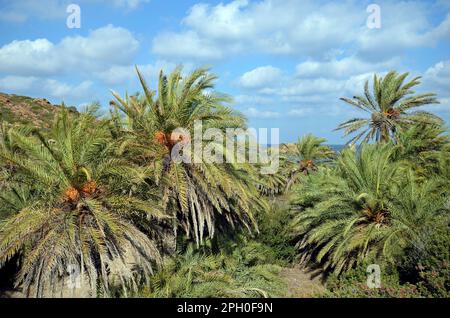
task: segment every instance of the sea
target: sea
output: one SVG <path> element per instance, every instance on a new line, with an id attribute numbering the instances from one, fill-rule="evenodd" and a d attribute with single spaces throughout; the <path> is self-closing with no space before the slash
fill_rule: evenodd
<path id="1" fill-rule="evenodd" d="M 344 149 L 346 145 L 341 145 L 329 144 L 331 145 L 327 145 L 331 147 L 333 151 L 338 152 L 342 151 Z"/>

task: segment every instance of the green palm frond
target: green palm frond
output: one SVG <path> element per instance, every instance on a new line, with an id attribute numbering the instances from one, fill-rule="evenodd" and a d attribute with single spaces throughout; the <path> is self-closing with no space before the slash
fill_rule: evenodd
<path id="1" fill-rule="evenodd" d="M 125 293 L 128 287 L 136 289 L 138 281 L 149 276 L 160 258 L 156 243 L 140 230 L 153 220 L 165 217 L 162 207 L 141 200 L 130 192 L 124 195 L 122 189 L 128 186 L 132 188 L 144 182 L 145 176 L 141 168 L 115 156 L 114 144 L 110 142 L 107 125 L 93 116 L 95 109 L 71 118 L 63 110 L 47 136 L 36 130 L 31 136 L 19 131 L 11 131 L 8 136 L 10 143 L 0 148 L 1 162 L 9 162 L 13 168 L 10 173 L 9 186 L 0 198 L 2 210 L 9 210 L 9 215 L 0 226 L 0 265 L 18 253 L 22 255 L 21 265 L 16 282 L 17 286 L 22 288 L 27 295 L 48 296 L 54 294 L 54 286 L 65 283 L 69 266 L 80 271 L 82 287 L 92 295 L 96 295 L 99 282 L 103 292 L 107 294 L 113 285 L 120 285 Z"/>
<path id="2" fill-rule="evenodd" d="M 237 166 L 227 163 L 222 164 L 194 163 L 176 163 L 171 157 L 171 150 L 177 141 L 171 141 L 173 129 L 184 128 L 192 135 L 195 121 L 201 121 L 203 129 L 214 128 L 224 131 L 228 128 L 245 128 L 245 119 L 237 112 L 225 105 L 231 100 L 228 96 L 213 91 L 215 76 L 204 68 L 197 69 L 189 74 L 184 74 L 180 66 L 168 75 L 160 72 L 157 94 L 151 91 L 138 70 L 138 75 L 144 90 L 145 99 L 122 98 L 115 93 L 116 100 L 113 104 L 131 125 L 125 126 L 118 142 L 123 144 L 124 154 L 141 167 L 153 167 L 156 173 L 146 181 L 158 185 L 166 199 L 164 203 L 165 210 L 174 217 L 183 230 L 200 245 L 205 235 L 212 237 L 216 229 L 228 225 L 233 226 L 240 225 L 254 230 L 256 226 L 253 215 L 262 203 L 258 203 L 258 192 L 252 181 L 255 176 L 244 170 L 239 171 Z M 219 153 L 226 153 L 225 145 L 218 144 Z"/>
<path id="3" fill-rule="evenodd" d="M 323 168 L 315 174 L 310 175 L 308 181 L 296 189 L 297 197 L 292 203 L 298 213 L 292 223 L 292 230 L 298 241 L 298 246 L 305 261 L 312 259 L 339 273 L 366 261 L 381 260 L 394 261 L 407 245 L 417 241 L 434 219 L 445 211 L 446 191 L 437 177 L 422 185 L 412 171 L 401 161 L 395 161 L 396 149 L 391 145 L 369 145 L 365 144 L 357 151 L 351 148 L 344 150 L 335 169 Z"/>
<path id="4" fill-rule="evenodd" d="M 357 133 L 348 143 L 356 143 L 363 137 L 363 142 L 367 142 L 373 139 L 380 142 L 386 142 L 390 140 L 396 140 L 398 131 L 403 127 L 407 127 L 416 123 L 438 123 L 440 119 L 436 116 L 426 112 L 407 113 L 409 110 L 426 105 L 440 103 L 436 98 L 436 94 L 430 93 L 416 94 L 410 89 L 420 84 L 420 77 L 416 77 L 405 83 L 409 73 L 398 74 L 396 71 L 390 71 L 383 77 L 379 77 L 375 74 L 373 80 L 372 92 L 369 91 L 369 83 L 367 80 L 364 87 L 364 95 L 351 98 L 342 97 L 341 100 L 359 109 L 370 113 L 370 118 L 355 118 L 341 124 L 335 129 L 344 131 L 345 136 L 350 134 Z"/>

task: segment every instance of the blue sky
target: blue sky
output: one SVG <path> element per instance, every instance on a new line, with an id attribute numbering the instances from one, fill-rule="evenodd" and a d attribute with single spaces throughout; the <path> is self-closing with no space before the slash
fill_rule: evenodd
<path id="1" fill-rule="evenodd" d="M 365 80 L 371 78 L 375 72 L 381 74 L 393 69 L 423 76 L 423 83 L 418 91 L 432 91 L 438 94 L 441 104 L 427 108 L 450 122 L 450 0 L 422 1 L 345 1 L 269 0 L 250 1 L 110 0 L 0 0 L 0 91 L 47 98 L 53 102 L 80 106 L 98 100 L 106 110 L 112 89 L 120 93 L 139 91 L 139 87 L 133 68 L 135 64 L 139 66 L 153 87 L 160 68 L 169 71 L 179 64 L 184 64 L 187 72 L 197 66 L 208 65 L 219 77 L 217 89 L 234 97 L 233 107 L 243 112 L 252 127 L 280 128 L 281 142 L 294 141 L 299 136 L 309 132 L 328 138 L 329 143 L 340 144 L 346 141 L 340 132 L 332 131 L 339 123 L 354 116 L 365 116 L 339 101 L 339 97 L 350 96 L 360 93 Z M 81 29 L 69 29 L 66 24 L 67 7 L 72 2 L 81 7 Z M 373 2 L 380 6 L 381 29 L 367 28 L 367 6 Z"/>

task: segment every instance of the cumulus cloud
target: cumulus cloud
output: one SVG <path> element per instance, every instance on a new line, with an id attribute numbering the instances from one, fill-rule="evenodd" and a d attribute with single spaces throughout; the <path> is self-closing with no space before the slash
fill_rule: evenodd
<path id="1" fill-rule="evenodd" d="M 429 91 L 434 92 L 437 94 L 440 104 L 428 106 L 426 107 L 431 111 L 435 111 L 442 114 L 450 114 L 450 60 L 445 60 L 437 63 L 427 69 L 422 79 L 423 83 L 422 91 Z"/>
<path id="2" fill-rule="evenodd" d="M 357 38 L 356 44 L 358 48 L 358 55 L 372 61 L 378 61 L 388 57 L 396 56 L 412 48 L 435 46 L 440 41 L 450 38 L 450 14 L 448 14 L 435 26 L 430 17 L 430 12 L 429 3 L 413 1 L 411 2 L 386 2 L 381 5 L 381 13 L 382 25 L 380 29 L 362 29 Z M 397 14 L 401 11 L 401 15 Z"/>
<path id="3" fill-rule="evenodd" d="M 250 95 L 238 95 L 237 104 L 251 118 L 281 118 L 285 119 L 302 118 L 320 114 L 321 116 L 332 117 L 346 115 L 355 117 L 358 113 L 340 104 L 339 98 L 343 96 L 353 96 L 360 93 L 363 89 L 365 81 L 371 79 L 373 75 L 373 72 L 364 73 L 360 73 L 356 75 L 348 75 L 344 77 L 327 77 L 326 74 L 321 74 L 316 68 L 312 69 L 313 73 L 307 73 L 311 76 L 303 77 L 299 76 L 298 67 L 290 73 L 285 74 L 276 80 L 269 81 L 264 81 L 264 85 L 247 85 L 246 90 L 253 93 Z M 277 110 L 267 111 L 268 108 Z M 340 68 L 339 64 L 334 67 Z M 380 74 L 385 74 L 385 72 L 380 72 Z M 324 67 L 331 66 L 326 64 Z M 323 67 L 319 64 L 320 69 Z M 365 70 L 364 66 L 361 70 Z M 244 78 L 244 74 L 240 79 Z M 314 72 L 315 77 L 312 76 Z"/>
<path id="4" fill-rule="evenodd" d="M 4 76 L 6 77 L 0 78 L 0 90 L 5 91 L 15 91 L 13 92 L 21 91 L 25 91 L 31 88 L 34 83 L 35 85 L 37 78 L 33 77 L 10 76 L 9 76 Z"/>
<path id="5" fill-rule="evenodd" d="M 442 39 L 448 38 L 450 31 L 450 16 L 445 17 L 438 25 L 431 24 L 430 11 L 426 3 L 415 1 L 404 2 L 384 1 L 380 3 L 381 9 L 382 25 L 381 29 L 369 29 L 366 25 L 367 15 L 365 3 L 350 1 L 336 3 L 307 0 L 266 0 L 255 2 L 244 0 L 236 0 L 225 4 L 221 3 L 214 6 L 209 4 L 195 4 L 182 21 L 180 32 L 162 32 L 154 38 L 152 52 L 163 57 L 182 59 L 183 58 L 207 60 L 223 59 L 235 54 L 245 54 L 249 51 L 268 54 L 313 57 L 325 59 L 337 53 L 336 48 L 350 48 L 362 59 L 380 61 L 401 54 L 404 50 L 414 47 L 430 46 Z"/>
<path id="6" fill-rule="evenodd" d="M 424 75 L 424 80 L 426 85 L 436 87 L 442 90 L 446 90 L 450 95 L 450 60 L 444 60 L 446 61 L 441 61 L 432 66 L 428 68 Z"/>
<path id="7" fill-rule="evenodd" d="M 52 99 L 58 102 L 84 98 L 92 94 L 93 82 L 89 81 L 83 81 L 77 84 L 72 84 L 53 79 L 49 79 L 34 77 L 10 76 L 6 76 L 0 79 L 0 91 L 4 91 L 12 93 L 39 96 L 39 97 L 44 96 Z"/>
<path id="8" fill-rule="evenodd" d="M 82 101 L 104 100 L 109 98 L 108 87 L 124 84 L 127 88 L 134 89 L 138 86 L 138 81 L 131 78 L 136 76 L 133 63 L 139 48 L 139 43 L 130 31 L 124 28 L 109 25 L 89 31 L 87 35 L 68 36 L 55 43 L 45 38 L 29 40 L 15 40 L 0 47 L 0 91 L 35 96 L 44 96 L 55 102 L 65 101 L 72 104 L 76 104 Z M 152 65 L 142 65 L 144 72 L 154 74 L 156 68 L 163 65 L 159 64 Z"/>
<path id="9" fill-rule="evenodd" d="M 201 38 L 197 33 L 190 31 L 186 32 L 178 33 L 165 32 L 156 36 L 153 40 L 153 45 L 152 50 L 154 54 L 168 58 L 175 59 L 180 59 L 187 58 L 193 60 L 214 60 L 223 58 L 226 52 L 207 39 Z"/>
<path id="10" fill-rule="evenodd" d="M 308 60 L 304 62 L 300 63 L 296 66 L 296 72 L 297 76 L 304 78 L 322 77 L 335 78 L 347 78 L 354 75 L 358 75 L 362 73 L 372 72 L 373 73 L 383 71 L 397 67 L 400 63 L 400 59 L 396 58 L 389 59 L 389 60 L 377 63 L 363 61 L 355 56 L 351 56 L 340 59 L 335 59 L 327 61 Z"/>
<path id="11" fill-rule="evenodd" d="M 282 74 L 281 70 L 275 67 L 271 66 L 262 66 L 245 73 L 240 77 L 239 82 L 240 85 L 245 88 L 255 88 L 262 87 L 268 85 L 274 84 L 278 80 L 279 80 Z"/>
<path id="12" fill-rule="evenodd" d="M 244 0 L 237 0 L 226 4 L 221 3 L 215 6 L 204 4 L 194 5 L 182 22 L 184 30 L 179 33 L 164 33 L 156 37 L 153 43 L 153 53 L 162 55 L 192 58 L 193 43 L 202 45 L 196 45 L 197 53 L 205 58 L 214 59 L 224 58 L 230 53 L 236 53 L 254 49 L 267 53 L 282 54 L 296 54 L 300 52 L 306 52 L 312 54 L 320 54 L 325 50 L 350 40 L 354 23 L 361 22 L 365 19 L 364 15 L 357 17 L 355 9 L 348 11 L 345 7 L 332 3 L 318 5 L 313 1 L 283 1 L 279 0 L 255 2 L 251 2 Z M 344 14 L 351 19 L 340 19 L 338 14 Z"/>
<path id="13" fill-rule="evenodd" d="M 137 51 L 139 43 L 129 31 L 123 28 L 110 25 L 92 31 L 85 37 L 79 36 L 67 37 L 55 44 L 46 39 L 14 41 L 5 45 L 0 48 L 0 72 L 25 76 L 57 75 L 77 71 L 103 70 L 114 64 L 124 64 L 129 63 Z"/>
<path id="14" fill-rule="evenodd" d="M 47 79 L 39 84 L 44 92 L 48 92 L 52 96 L 59 99 L 63 100 L 67 100 L 69 98 L 79 98 L 87 96 L 91 92 L 92 84 L 94 84 L 90 81 L 84 81 L 79 84 L 72 85 L 55 80 L 51 79 Z"/>
<path id="15" fill-rule="evenodd" d="M 94 73 L 94 76 L 99 79 L 106 84 L 112 86 L 123 84 L 127 82 L 135 81 L 137 82 L 138 80 L 136 72 L 135 65 L 114 65 L 109 68 L 105 70 L 98 72 Z M 155 82 L 161 70 L 164 70 L 165 73 L 172 71 L 176 66 L 176 64 L 165 61 L 159 60 L 152 64 L 146 64 L 136 65 L 145 78 L 149 85 L 153 82 Z"/>

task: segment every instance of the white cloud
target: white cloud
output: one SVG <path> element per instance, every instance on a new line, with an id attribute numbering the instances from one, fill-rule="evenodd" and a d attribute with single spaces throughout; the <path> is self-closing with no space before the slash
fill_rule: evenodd
<path id="1" fill-rule="evenodd" d="M 250 37 L 254 31 L 255 26 L 253 17 L 241 11 L 248 7 L 249 1 L 245 0 L 236 0 L 225 5 L 221 3 L 214 7 L 207 4 L 197 4 L 192 7 L 188 16 L 183 20 L 183 24 L 210 38 L 221 39 L 226 39 L 230 40 L 239 39 L 243 37 Z M 205 28 L 208 24 L 210 26 Z"/>
<path id="2" fill-rule="evenodd" d="M 401 71 L 400 63 L 397 59 L 379 63 L 370 64 L 362 61 L 355 57 L 351 57 L 340 60 L 324 61 L 323 62 L 311 60 L 298 64 L 295 70 L 290 73 L 286 73 L 277 81 L 266 81 L 264 85 L 255 85 L 250 88 L 246 87 L 246 95 L 238 95 L 237 101 L 240 107 L 252 107 L 246 110 L 250 117 L 263 118 L 283 118 L 306 117 L 314 113 L 322 116 L 339 118 L 356 117 L 361 116 L 361 113 L 339 101 L 340 97 L 362 94 L 364 85 L 367 80 L 372 83 L 374 73 L 383 76 L 392 68 Z M 422 108 L 437 113 L 445 118 L 450 112 L 450 60 L 444 60 L 433 65 L 424 72 L 422 84 L 415 89 L 418 93 L 427 91 L 436 92 L 441 104 Z M 275 108 L 276 112 L 267 113 L 261 109 Z M 420 74 L 412 72 L 409 79 Z"/>
<path id="3" fill-rule="evenodd" d="M 66 9 L 70 2 L 67 0 L 42 0 L 38 1 L 32 0 L 17 0 L 13 1 L 9 1 L 5 4 L 3 0 L 2 7 L 2 11 L 0 14 L 0 21 L 21 23 L 27 21 L 31 17 L 35 17 L 42 20 L 48 19 L 63 18 L 67 16 Z"/>
<path id="4" fill-rule="evenodd" d="M 446 90 L 450 96 L 450 60 L 444 60 L 446 61 L 441 61 L 432 66 L 428 68 L 424 75 L 424 81 L 426 85 L 435 87 L 441 90 Z"/>
<path id="5" fill-rule="evenodd" d="M 427 106 L 427 110 L 433 111 L 437 112 L 441 114 L 450 114 L 450 60 L 445 60 L 439 62 L 427 69 L 422 79 L 423 83 L 422 91 L 432 92 L 436 93 L 440 104 Z"/>
<path id="6" fill-rule="evenodd" d="M 60 82 L 52 79 L 48 79 L 41 82 L 40 84 L 43 91 L 58 99 L 65 100 L 72 98 L 80 98 L 84 97 L 89 94 L 93 84 L 91 81 L 84 81 L 79 84 L 73 85 L 65 83 Z"/>
<path id="7" fill-rule="evenodd" d="M 242 95 L 237 95 L 235 98 L 236 103 L 241 104 L 250 104 L 254 105 L 267 104 L 273 102 L 273 99 L 267 96 L 262 96 L 253 94 L 251 95 L 240 94 Z"/>
<path id="8" fill-rule="evenodd" d="M 94 76 L 98 78 L 108 85 L 113 86 L 123 84 L 127 82 L 137 82 L 138 80 L 136 70 L 134 65 L 113 65 L 113 66 L 105 70 L 95 73 Z M 137 66 L 150 86 L 151 82 L 156 82 L 160 71 L 162 70 L 167 73 L 173 70 L 176 66 L 176 64 L 160 60 L 159 60 L 152 64 L 138 65 Z M 186 66 L 185 69 L 189 69 Z"/>
<path id="9" fill-rule="evenodd" d="M 74 52 L 69 56 L 76 57 L 76 62 L 83 60 L 107 63 L 124 63 L 129 62 L 130 59 L 133 58 L 139 47 L 139 43 L 134 37 L 131 32 L 126 29 L 119 27 L 115 27 L 111 24 L 104 27 L 91 31 L 87 37 L 78 36 L 76 37 L 67 37 L 62 40 L 60 44 L 63 53 L 67 53 Z"/>
<path id="10" fill-rule="evenodd" d="M 113 64 L 124 64 L 129 63 L 137 51 L 139 43 L 128 30 L 110 25 L 92 31 L 85 37 L 79 36 L 63 38 L 59 43 L 55 44 L 46 39 L 15 41 L 5 45 L 0 48 L 0 72 L 17 75 L 39 76 L 44 75 L 58 75 L 73 72 L 103 70 L 109 67 Z"/>
<path id="11" fill-rule="evenodd" d="M 394 68 L 400 64 L 399 59 L 395 58 L 385 61 L 377 63 L 363 61 L 356 57 L 350 56 L 339 60 L 335 59 L 328 61 L 309 60 L 301 63 L 296 66 L 296 72 L 298 76 L 304 78 L 317 77 L 340 78 L 347 78 L 353 75 L 358 75 L 358 74 L 371 72 L 373 73 L 383 71 Z"/>
<path id="12" fill-rule="evenodd" d="M 14 41 L 1 47 L 0 50 L 0 72 L 22 75 L 27 75 L 50 74 L 54 73 L 60 69 L 61 67 L 59 59 L 55 59 L 52 53 L 54 50 L 54 45 L 46 39 L 38 39 L 33 41 L 28 40 L 18 41 Z"/>
<path id="13" fill-rule="evenodd" d="M 182 58 L 206 60 L 223 59 L 235 54 L 245 54 L 252 52 L 321 58 L 328 58 L 339 51 L 335 48 L 350 49 L 361 58 L 379 61 L 399 55 L 407 49 L 415 47 L 433 46 L 437 41 L 448 38 L 450 31 L 450 16 L 436 25 L 431 22 L 429 6 L 425 3 L 414 1 L 405 2 L 385 1 L 380 2 L 382 21 L 382 29 L 368 29 L 366 25 L 367 14 L 366 4 L 353 1 L 347 1 L 338 3 L 307 0 L 265 0 L 254 2 L 243 0 L 236 0 L 225 4 L 221 3 L 214 6 L 207 4 L 197 4 L 192 7 L 182 22 L 181 32 L 162 32 L 154 38 L 152 51 L 156 54 L 168 58 Z"/>
<path id="14" fill-rule="evenodd" d="M 34 83 L 36 82 L 37 78 L 33 77 L 10 76 L 5 76 L 7 77 L 0 78 L 0 89 L 3 91 L 25 91 L 31 88 Z"/>
<path id="15" fill-rule="evenodd" d="M 194 5 L 182 22 L 185 29 L 179 33 L 163 33 L 156 37 L 153 43 L 153 52 L 160 55 L 193 58 L 193 48 L 195 48 L 199 57 L 206 59 L 217 59 L 226 57 L 231 53 L 237 53 L 255 49 L 262 52 L 278 54 L 296 54 L 300 53 L 319 54 L 340 44 L 350 41 L 356 25 L 364 21 L 365 15 L 356 16 L 356 5 L 351 11 L 345 6 L 334 4 L 318 4 L 313 1 L 295 1 L 267 0 L 259 2 L 251 2 L 244 0 L 237 0 L 226 4 L 221 3 L 215 6 L 204 4 Z M 346 19 L 340 19 L 339 14 L 345 14 Z"/>
<path id="16" fill-rule="evenodd" d="M 188 31 L 183 33 L 173 33 L 167 32 L 157 35 L 153 40 L 152 52 L 157 55 L 166 57 L 167 58 L 177 59 L 188 58 L 194 60 L 210 60 L 221 59 L 224 55 L 225 52 L 207 39 L 202 38 L 195 32 Z"/>
<path id="17" fill-rule="evenodd" d="M 262 66 L 245 73 L 240 77 L 239 82 L 242 87 L 247 88 L 257 88 L 262 87 L 268 85 L 272 85 L 278 80 L 279 80 L 282 74 L 281 70 L 275 67 L 271 66 Z"/>
<path id="18" fill-rule="evenodd" d="M 248 117 L 253 118 L 268 119 L 272 118 L 276 118 L 280 117 L 280 114 L 277 112 L 270 111 L 266 111 L 258 110 L 258 109 L 254 107 L 249 107 L 251 108 L 247 108 L 244 112 Z"/>
<path id="19" fill-rule="evenodd" d="M 346 86 L 347 80 L 343 80 L 324 78 L 300 79 L 296 79 L 290 76 L 290 80 L 286 80 L 285 85 L 282 85 L 282 87 L 270 86 L 260 89 L 258 93 L 270 95 L 287 96 L 296 96 L 300 95 L 304 96 L 320 94 L 327 94 L 337 92 L 342 92 Z"/>
<path id="20" fill-rule="evenodd" d="M 313 109 L 311 108 L 297 108 L 289 110 L 288 115 L 292 117 L 304 117 L 313 113 Z"/>
<path id="21" fill-rule="evenodd" d="M 120 8 L 125 8 L 131 10 L 136 9 L 140 4 L 149 2 L 151 0 L 80 0 L 76 1 L 68 0 L 16 0 L 12 1 L 2 1 L 2 12 L 0 12 L 0 21 L 19 23 L 25 22 L 31 18 L 36 18 L 41 20 L 56 19 L 64 19 L 69 15 L 66 11 L 68 5 L 72 3 L 79 4 L 83 13 L 83 5 L 95 2 L 106 5 L 111 5 Z"/>
<path id="22" fill-rule="evenodd" d="M 250 117 L 257 118 L 294 118 L 307 117 L 314 113 L 322 116 L 333 117 L 345 115 L 359 115 L 354 110 L 347 108 L 340 103 L 339 98 L 345 96 L 353 96 L 362 92 L 366 80 L 370 80 L 374 76 L 372 72 L 354 74 L 357 70 L 352 69 L 353 60 L 345 60 L 341 65 L 339 61 L 318 63 L 310 61 L 298 67 L 289 74 L 287 73 L 275 80 L 269 80 L 241 87 L 254 94 L 238 95 L 237 102 L 241 109 L 246 109 L 245 113 Z M 326 76 L 325 68 L 339 70 L 340 76 Z M 359 71 L 366 71 L 366 64 L 360 63 Z M 310 75 L 307 77 L 299 77 L 299 68 L 302 74 Z M 277 111 L 265 111 L 270 107 Z M 266 77 L 260 76 L 255 76 L 256 79 L 261 79 Z M 377 72 L 382 75 L 386 72 Z M 252 74 L 252 71 L 245 74 Z M 255 68 L 259 70 L 264 68 Z"/>
<path id="23" fill-rule="evenodd" d="M 0 13 L 0 21 L 3 21 L 9 23 L 21 23 L 26 21 L 27 17 L 24 15 L 18 12 L 7 12 L 3 11 L 1 12 Z"/>
<path id="24" fill-rule="evenodd" d="M 98 0 L 107 3 L 113 3 L 113 5 L 120 7 L 126 7 L 130 9 L 135 9 L 141 4 L 150 2 L 150 0 L 107 0 Z"/>
<path id="25" fill-rule="evenodd" d="M 11 76 L 0 78 L 0 91 L 19 94 L 50 98 L 55 100 L 57 102 L 84 98 L 92 95 L 93 83 L 90 81 L 83 81 L 77 84 L 71 84 L 52 79 L 33 77 Z"/>
<path id="26" fill-rule="evenodd" d="M 450 37 L 450 14 L 447 14 L 444 19 L 434 26 L 429 15 L 430 11 L 429 3 L 417 1 L 405 2 L 386 2 L 381 5 L 381 13 L 382 25 L 380 29 L 363 29 L 358 36 L 356 43 L 358 46 L 358 55 L 372 61 L 381 60 L 387 57 L 396 56 L 409 49 L 420 47 L 430 47 Z"/>
<path id="27" fill-rule="evenodd" d="M 133 80 L 136 76 L 136 72 L 132 65 L 114 65 L 109 68 L 95 73 L 94 75 L 108 85 L 117 85 L 125 83 L 125 82 Z"/>

